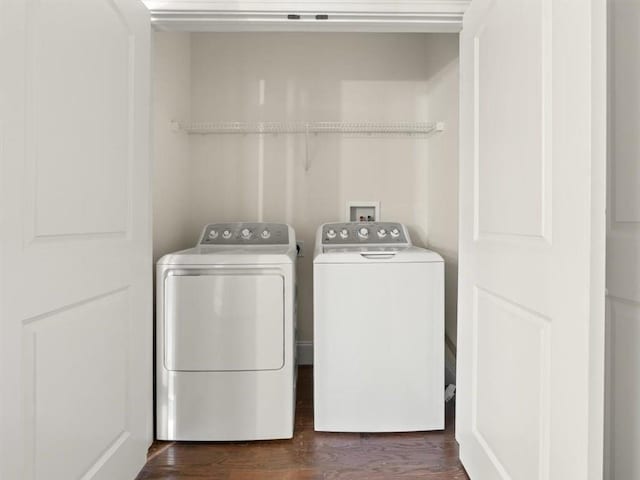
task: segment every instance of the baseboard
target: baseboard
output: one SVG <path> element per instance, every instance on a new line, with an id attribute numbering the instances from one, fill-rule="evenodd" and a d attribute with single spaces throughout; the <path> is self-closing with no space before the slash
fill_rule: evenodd
<path id="1" fill-rule="evenodd" d="M 296 345 L 297 349 L 297 361 L 298 365 L 313 365 L 313 341 L 298 341 Z"/>

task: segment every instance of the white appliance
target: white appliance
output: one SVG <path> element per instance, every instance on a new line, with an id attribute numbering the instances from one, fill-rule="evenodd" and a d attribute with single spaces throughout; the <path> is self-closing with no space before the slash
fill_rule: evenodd
<path id="1" fill-rule="evenodd" d="M 318 431 L 381 432 L 438 430 L 444 428 L 444 265 L 442 257 L 434 252 L 413 246 L 406 228 L 397 222 L 324 224 L 317 231 L 314 261 L 314 427 Z"/>
<path id="2" fill-rule="evenodd" d="M 250 223 L 207 224 L 196 247 L 164 256 L 157 262 L 157 310 L 156 314 L 157 356 L 157 438 L 161 440 L 226 441 L 289 438 L 293 436 L 295 405 L 295 277 L 296 243 L 293 228 L 283 224 Z"/>

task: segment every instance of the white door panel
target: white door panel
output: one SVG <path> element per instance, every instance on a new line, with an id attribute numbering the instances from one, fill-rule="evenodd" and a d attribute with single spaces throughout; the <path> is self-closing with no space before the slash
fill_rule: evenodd
<path id="1" fill-rule="evenodd" d="M 149 62 L 149 15 L 138 0 L 7 0 L 0 5 L 0 54 L 4 71 L 0 83 L 0 157 L 2 173 L 2 238 L 0 294 L 2 409 L 0 450 L 0 478 L 64 479 L 79 478 L 132 479 L 145 461 L 146 450 L 152 438 L 151 330 L 150 165 L 148 156 Z"/>
<path id="2" fill-rule="evenodd" d="M 640 129 L 640 58 L 637 47 L 640 37 L 640 1 L 610 0 L 609 19 L 609 93 L 609 185 L 607 231 L 608 346 L 608 439 L 605 478 L 609 480 L 621 480 L 640 477 L 640 410 L 640 350 L 638 346 L 640 339 L 640 143 L 637 133 Z"/>
<path id="3" fill-rule="evenodd" d="M 129 168 L 134 152 L 134 92 L 133 88 L 135 47 L 134 34 L 118 4 L 105 0 L 71 3 L 44 1 L 28 1 L 26 29 L 27 80 L 26 157 L 31 175 L 27 178 L 27 188 L 34 193 L 31 204 L 33 218 L 33 237 L 37 239 L 54 236 L 116 234 L 123 235 L 128 231 L 130 194 Z M 73 24 L 67 20 L 73 11 Z"/>
<path id="4" fill-rule="evenodd" d="M 604 140 L 605 72 L 604 1 L 474 0 L 465 15 L 461 41 L 461 138 L 459 308 L 457 433 L 462 461 L 472 480 L 513 479 L 600 479 L 602 471 L 604 304 Z"/>

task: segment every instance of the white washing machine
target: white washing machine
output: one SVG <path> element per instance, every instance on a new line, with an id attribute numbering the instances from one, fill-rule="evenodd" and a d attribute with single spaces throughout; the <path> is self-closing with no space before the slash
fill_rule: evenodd
<path id="1" fill-rule="evenodd" d="M 293 436 L 295 405 L 295 277 L 296 243 L 293 228 L 283 224 L 251 223 L 207 224 L 196 247 L 164 256 L 157 264 L 156 350 L 157 438 L 161 440 L 232 441 L 289 438 Z"/>
<path id="2" fill-rule="evenodd" d="M 401 223 L 326 223 L 317 231 L 314 261 L 314 424 L 316 430 L 339 432 L 391 432 L 437 430 L 444 428 L 444 263 L 442 257 L 434 252 L 413 246 L 406 228 Z"/>

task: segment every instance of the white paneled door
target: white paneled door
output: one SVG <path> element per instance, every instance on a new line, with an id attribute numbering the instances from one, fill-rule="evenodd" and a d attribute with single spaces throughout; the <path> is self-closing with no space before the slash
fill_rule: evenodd
<path id="1" fill-rule="evenodd" d="M 602 478 L 604 319 L 605 198 L 606 20 L 605 0 L 474 0 L 465 14 L 461 42 L 461 146 L 458 381 L 457 430 L 461 459 L 472 480 L 581 480 Z"/>
<path id="2" fill-rule="evenodd" d="M 608 459 L 605 480 L 640 479 L 640 367 L 640 113 L 640 0 L 611 0 L 609 15 L 610 116 L 609 133 L 609 183 L 607 233 L 608 341 L 608 401 Z"/>
<path id="3" fill-rule="evenodd" d="M 0 478 L 9 480 L 132 479 L 142 466 L 152 435 L 152 355 L 150 217 L 150 170 L 148 140 L 150 26 L 148 12 L 137 0 L 1 0 L 0 5 L 0 158 L 2 235 L 0 261 Z"/>

